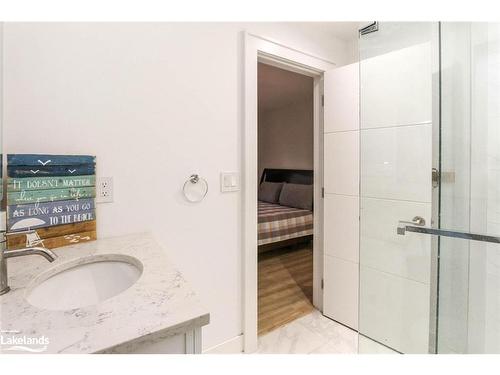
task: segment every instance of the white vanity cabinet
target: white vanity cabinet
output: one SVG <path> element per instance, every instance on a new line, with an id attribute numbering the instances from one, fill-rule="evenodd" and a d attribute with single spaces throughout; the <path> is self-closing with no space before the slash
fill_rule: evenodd
<path id="1" fill-rule="evenodd" d="M 156 337 L 149 337 L 147 336 L 126 344 L 120 345 L 112 349 L 103 351 L 102 353 L 111 354 L 115 353 L 118 354 L 201 354 L 202 348 L 202 331 L 201 326 L 192 330 L 186 332 L 173 335 L 169 334 L 164 337 L 153 335 L 151 335 Z"/>

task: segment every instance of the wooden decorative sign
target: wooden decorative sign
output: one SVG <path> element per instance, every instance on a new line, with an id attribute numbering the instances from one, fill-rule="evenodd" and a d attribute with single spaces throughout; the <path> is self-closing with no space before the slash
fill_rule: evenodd
<path id="1" fill-rule="evenodd" d="M 95 156 L 67 155 L 9 154 L 7 158 L 7 230 L 10 234 L 7 245 L 8 249 L 16 249 L 28 246 L 43 246 L 47 248 L 54 248 L 88 241 L 96 239 L 95 190 Z M 35 233 L 25 233 L 35 229 Z"/>

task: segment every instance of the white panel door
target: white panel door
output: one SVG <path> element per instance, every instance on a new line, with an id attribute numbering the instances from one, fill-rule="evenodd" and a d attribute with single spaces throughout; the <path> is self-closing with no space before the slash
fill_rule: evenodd
<path id="1" fill-rule="evenodd" d="M 324 271 L 323 310 L 324 315 L 357 330 L 358 315 L 359 223 L 359 142 L 360 138 L 359 121 L 359 67 L 357 63 L 335 69 L 325 73 L 324 80 L 324 195 L 323 203 L 324 223 Z"/>
<path id="2" fill-rule="evenodd" d="M 355 63 L 341 67 L 325 73 L 324 78 L 324 92 L 325 98 L 328 98 L 328 103 L 325 103 L 324 112 L 324 129 L 325 133 L 352 130 L 359 130 L 359 64 Z"/>

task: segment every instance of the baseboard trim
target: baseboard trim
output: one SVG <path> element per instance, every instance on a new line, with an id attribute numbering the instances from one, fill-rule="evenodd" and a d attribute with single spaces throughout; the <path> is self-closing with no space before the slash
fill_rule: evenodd
<path id="1" fill-rule="evenodd" d="M 203 351 L 203 354 L 241 354 L 243 351 L 243 335 L 239 335 L 224 342 L 220 344 L 214 346 Z"/>

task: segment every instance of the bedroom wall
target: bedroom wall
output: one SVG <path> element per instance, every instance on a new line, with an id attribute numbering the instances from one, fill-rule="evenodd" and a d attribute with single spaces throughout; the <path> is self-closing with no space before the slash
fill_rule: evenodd
<path id="1" fill-rule="evenodd" d="M 314 134 L 313 121 L 313 82 L 311 77 L 302 77 L 310 82 L 310 86 L 306 91 L 300 100 L 278 108 L 272 108 L 263 110 L 259 108 L 258 117 L 258 168 L 260 177 L 264 168 L 307 169 L 313 170 L 313 146 L 314 142 L 313 138 Z M 282 92 L 281 95 L 286 95 L 286 92 Z"/>
<path id="2" fill-rule="evenodd" d="M 219 174 L 223 171 L 240 171 L 241 159 L 242 71 L 242 33 L 245 29 L 342 64 L 350 63 L 348 43 L 333 37 L 326 28 L 304 23 L 299 29 L 294 24 L 174 23 L 97 23 L 7 23 L 4 27 L 4 150 L 10 153 L 91 153 L 97 155 L 98 175 L 114 177 L 114 203 L 98 205 L 98 235 L 106 237 L 138 232 L 151 232 L 198 292 L 211 314 L 211 324 L 203 329 L 205 350 L 242 334 L 241 232 L 241 193 L 219 193 Z M 210 192 L 202 204 L 189 204 L 181 196 L 181 187 L 187 177 L 196 171 L 208 180 Z"/>

